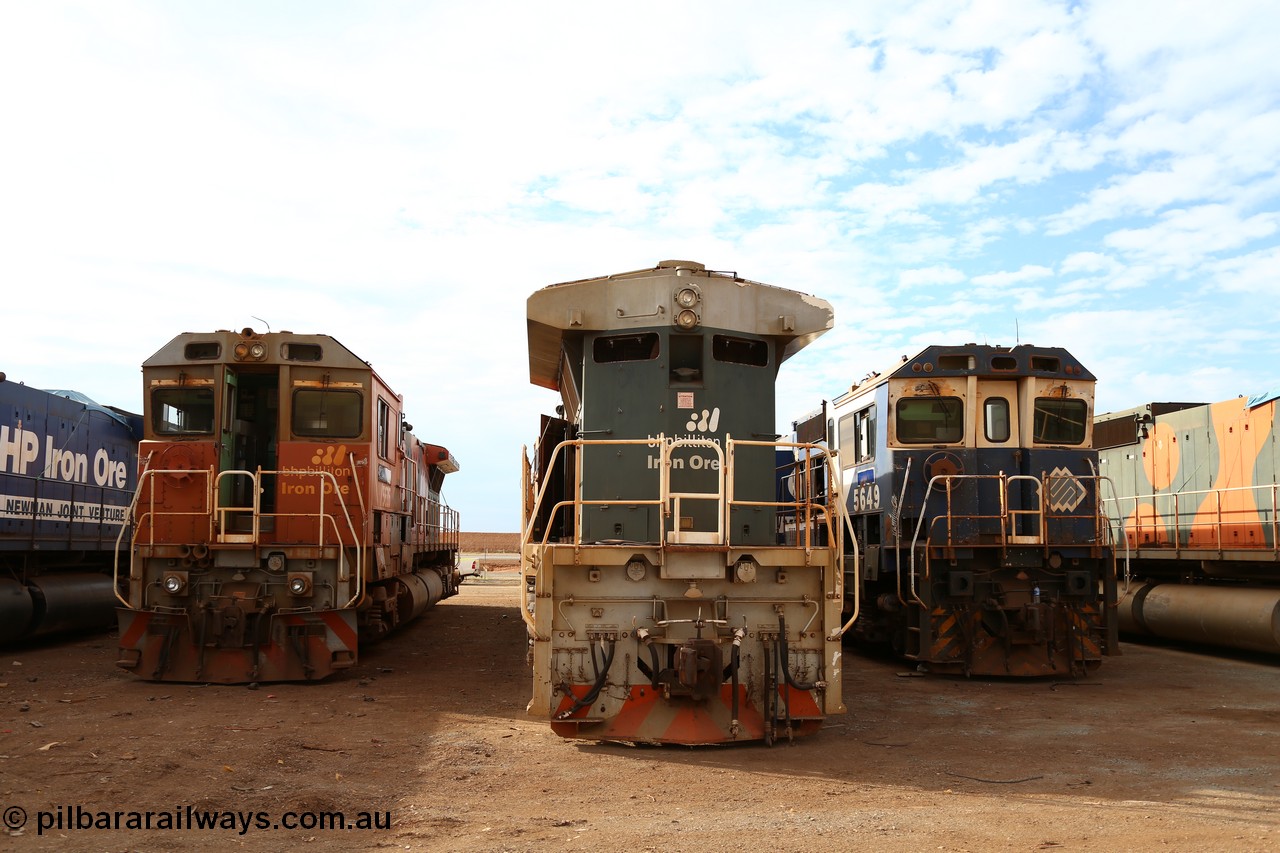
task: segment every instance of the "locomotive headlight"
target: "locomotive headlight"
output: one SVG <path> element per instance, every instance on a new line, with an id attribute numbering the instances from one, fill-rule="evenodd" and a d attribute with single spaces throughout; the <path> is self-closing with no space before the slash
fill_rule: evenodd
<path id="1" fill-rule="evenodd" d="M 676 295 L 676 303 L 683 308 L 692 308 L 699 300 L 699 295 L 697 291 L 690 287 L 686 287 L 679 290 Z"/>
<path id="2" fill-rule="evenodd" d="M 187 573 L 176 571 L 168 573 L 163 577 L 162 584 L 165 591 L 171 595 L 176 595 L 184 591 L 187 585 Z"/>
<path id="3" fill-rule="evenodd" d="M 251 360 L 256 361 L 264 359 L 266 354 L 266 350 L 265 345 L 259 341 L 248 342 L 244 340 L 235 345 L 234 350 L 235 359 L 240 361 Z"/>
<path id="4" fill-rule="evenodd" d="M 681 330 L 690 330 L 696 327 L 699 323 L 699 319 L 697 313 L 690 309 L 684 309 L 679 312 L 675 319 L 675 323 Z"/>
<path id="5" fill-rule="evenodd" d="M 311 594 L 312 584 L 312 574 L 308 572 L 297 572 L 288 574 L 287 585 L 290 593 L 295 596 L 305 596 Z"/>

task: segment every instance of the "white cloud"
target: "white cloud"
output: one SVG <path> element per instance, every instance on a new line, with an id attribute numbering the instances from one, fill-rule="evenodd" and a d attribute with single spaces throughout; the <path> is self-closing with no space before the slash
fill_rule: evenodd
<path id="1" fill-rule="evenodd" d="M 973 277 L 973 283 L 980 285 L 988 285 L 998 287 L 1043 279 L 1053 275 L 1053 269 L 1036 265 L 1025 265 L 1018 270 L 995 273 Z"/>
<path id="2" fill-rule="evenodd" d="M 927 268 L 904 270 L 901 274 L 899 281 L 903 288 L 908 288 L 920 285 L 939 285 L 956 284 L 965 280 L 964 273 L 953 267 L 942 265 L 937 265 Z"/>
<path id="3" fill-rule="evenodd" d="M 801 409 L 925 343 L 1029 340 L 1078 348 L 1114 400 L 1131 405 L 1189 373 L 1207 398 L 1239 394 L 1273 365 L 1280 178 L 1280 22 L 1265 3 L 1175 3 L 1152 15 L 1148 4 L 923 0 L 905 5 L 814 3 L 803 12 L 760 4 L 662 2 L 636 10 L 576 2 L 552 17 L 541 7 L 509 3 L 288 7 L 114 3 L 104 7 L 8 3 L 0 13 L 0 94 L 8 129 L 0 141 L 0 280 L 6 284 L 6 373 L 35 385 L 80 387 L 109 404 L 139 405 L 138 363 L 178 331 L 258 325 L 331 333 L 376 366 L 403 396 L 421 437 L 451 446 L 464 465 L 450 492 L 479 528 L 515 529 L 512 469 L 552 394 L 527 386 L 523 302 L 538 286 L 685 257 L 832 300 L 839 325 L 783 369 L 779 400 Z"/>
<path id="4" fill-rule="evenodd" d="M 1259 213 L 1242 219 L 1236 211 L 1224 205 L 1202 205 L 1194 208 L 1172 210 L 1162 215 L 1156 223 L 1144 228 L 1121 229 L 1113 232 L 1104 239 L 1104 244 L 1109 248 L 1160 264 L 1176 277 L 1185 277 L 1208 256 L 1218 252 L 1240 248 L 1254 241 L 1274 235 L 1280 222 L 1280 212 Z"/>
<path id="5" fill-rule="evenodd" d="M 1254 317 L 1255 323 L 1280 319 L 1280 301 L 1275 300 L 1280 294 L 1280 246 L 1272 245 L 1258 251 L 1225 259 L 1208 265 L 1209 280 L 1212 286 L 1227 293 L 1241 293 L 1262 298 L 1249 303 L 1249 311 Z"/>

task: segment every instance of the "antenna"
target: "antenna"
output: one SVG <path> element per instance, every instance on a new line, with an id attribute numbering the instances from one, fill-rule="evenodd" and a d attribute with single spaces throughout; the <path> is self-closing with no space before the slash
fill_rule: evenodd
<path id="1" fill-rule="evenodd" d="M 1020 330 L 1018 320 L 1015 316 L 1015 345 L 1020 345 Z"/>
<path id="2" fill-rule="evenodd" d="M 267 330 L 267 334 L 271 332 L 270 324 L 268 322 L 261 318 L 251 315 L 253 319 L 257 320 L 265 325 Z"/>

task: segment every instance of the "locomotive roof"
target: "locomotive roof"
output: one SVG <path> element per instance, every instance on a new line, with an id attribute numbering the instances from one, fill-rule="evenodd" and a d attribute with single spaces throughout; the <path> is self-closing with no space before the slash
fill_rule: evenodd
<path id="1" fill-rule="evenodd" d="M 892 378 L 908 378 L 912 376 L 964 376 L 973 375 L 991 377 L 1030 375 L 1096 380 L 1095 376 L 1064 348 L 1021 344 L 1013 347 L 971 343 L 960 345 L 932 345 L 924 347 L 913 356 L 903 356 L 892 365 L 881 371 L 872 373 L 852 385 L 849 390 L 832 402 L 840 402 Z M 992 360 L 999 357 L 1012 360 L 998 365 Z"/>
<path id="2" fill-rule="evenodd" d="M 652 268 L 550 285 L 533 293 L 527 300 L 527 311 L 530 382 L 558 391 L 562 339 L 592 332 L 652 328 L 672 325 L 678 308 L 674 301 L 675 293 L 688 284 L 700 291 L 700 327 L 738 331 L 772 339 L 778 344 L 782 362 L 834 326 L 834 310 L 826 300 L 796 291 L 739 278 L 736 273 L 707 270 L 700 262 L 664 260 Z"/>
<path id="3" fill-rule="evenodd" d="M 229 359 L 236 343 L 247 340 L 255 340 L 270 344 L 282 343 L 319 345 L 324 347 L 324 364 L 335 367 L 369 368 L 369 363 L 361 359 L 332 336 L 321 334 L 297 334 L 288 331 L 257 333 L 250 329 L 240 331 L 220 330 L 209 332 L 185 332 L 177 335 L 150 357 L 143 362 L 143 368 L 184 364 L 196 360 L 189 355 L 187 348 L 188 344 L 201 343 L 217 343 L 221 345 L 220 357 L 207 359 L 214 361 Z M 279 347 L 268 346 L 265 358 L 260 363 L 269 364 L 290 361 L 283 357 Z"/>
<path id="4" fill-rule="evenodd" d="M 39 405 L 43 407 L 46 402 L 39 395 L 56 396 L 70 401 L 83 407 L 83 409 L 100 413 L 118 422 L 139 437 L 142 433 L 141 416 L 119 408 L 101 405 L 83 393 L 74 390 L 56 389 L 40 389 L 28 386 L 23 383 L 8 381 L 5 373 L 0 373 L 0 383 L 6 383 L 2 394 L 7 398 L 24 399 L 34 406 L 36 400 L 40 400 Z"/>

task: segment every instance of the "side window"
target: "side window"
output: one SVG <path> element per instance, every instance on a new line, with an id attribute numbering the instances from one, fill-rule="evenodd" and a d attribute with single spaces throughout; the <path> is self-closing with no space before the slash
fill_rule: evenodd
<path id="1" fill-rule="evenodd" d="M 383 458 L 390 458 L 390 446 L 391 418 L 390 405 L 383 399 L 379 397 L 378 404 L 377 427 L 378 431 L 377 438 L 378 454 Z"/>
<path id="2" fill-rule="evenodd" d="M 856 456 L 859 463 L 872 460 L 875 456 L 875 407 L 873 406 L 856 413 Z"/>
<path id="3" fill-rule="evenodd" d="M 840 463 L 842 469 L 853 467 L 857 463 L 856 434 L 856 413 L 852 413 L 839 419 L 838 448 Z"/>
<path id="4" fill-rule="evenodd" d="M 962 399 L 950 397 L 909 397 L 898 400 L 896 411 L 896 436 L 899 443 L 914 444 L 948 444 L 962 442 L 964 435 L 964 408 Z"/>
<path id="5" fill-rule="evenodd" d="M 1038 444 L 1054 444 L 1077 445 L 1084 443 L 1088 414 L 1088 406 L 1084 400 L 1056 398 L 1036 398 L 1035 403 L 1033 441 Z"/>
<path id="6" fill-rule="evenodd" d="M 1003 398 L 993 397 L 986 400 L 984 406 L 984 434 L 987 441 L 1000 443 L 1008 441 L 1011 433 L 1010 416 L 1010 407 L 1008 401 Z"/>
<path id="7" fill-rule="evenodd" d="M 844 416 L 839 420 L 839 446 L 841 467 L 845 468 L 871 461 L 875 455 L 875 407 L 871 406 Z"/>

